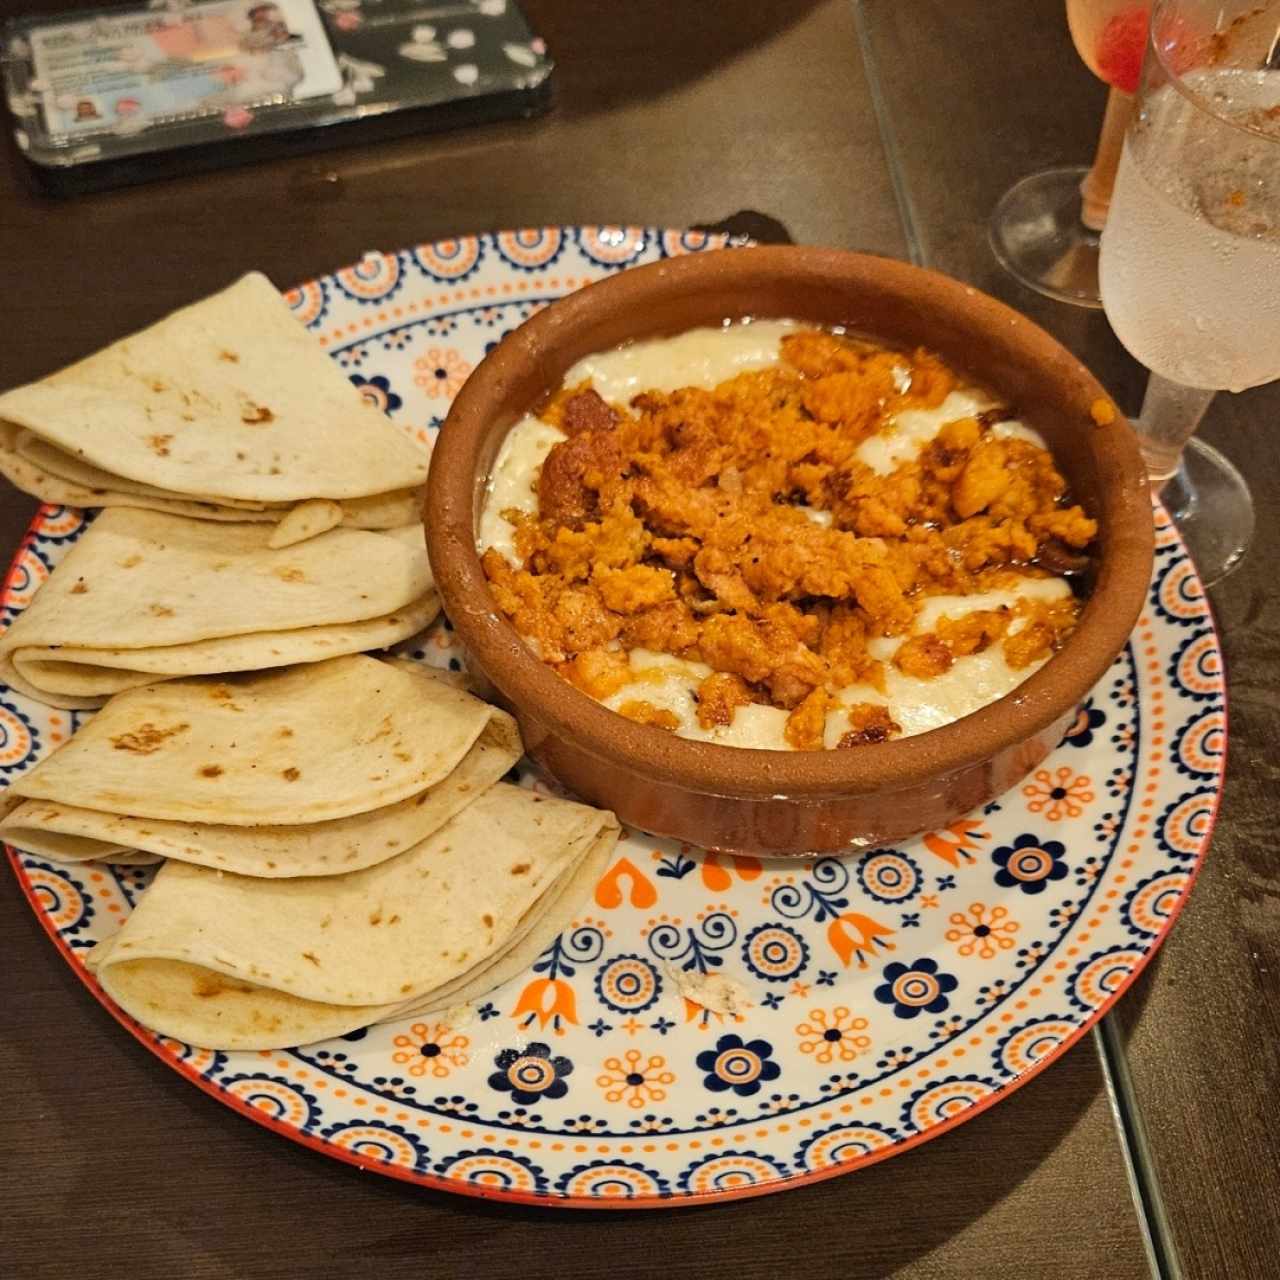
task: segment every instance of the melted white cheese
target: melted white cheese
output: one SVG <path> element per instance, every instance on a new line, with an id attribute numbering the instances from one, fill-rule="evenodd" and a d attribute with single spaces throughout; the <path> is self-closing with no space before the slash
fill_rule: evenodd
<path id="1" fill-rule="evenodd" d="M 771 749 L 786 748 L 783 732 L 789 712 L 770 706 L 754 704 L 737 707 L 731 724 L 705 729 L 698 722 L 696 692 L 698 685 L 714 671 L 709 665 L 646 649 L 635 649 L 628 654 L 628 661 L 638 677 L 604 700 L 605 705 L 616 711 L 629 701 L 642 701 L 675 715 L 680 723 L 678 736 L 742 748 Z"/>
<path id="2" fill-rule="evenodd" d="M 926 410 L 905 410 L 892 417 L 882 431 L 862 442 L 854 455 L 878 474 L 887 475 L 906 462 L 912 461 L 924 447 L 934 439 L 945 425 L 960 418 L 976 415 L 993 406 L 990 399 L 971 389 L 952 391 L 938 408 Z M 1045 448 L 1045 441 L 1039 433 L 1017 420 L 1008 420 L 992 425 L 990 435 L 1003 439 L 1021 439 Z"/>
<path id="3" fill-rule="evenodd" d="M 913 460 L 924 446 L 934 439 L 944 425 L 958 419 L 975 415 L 992 404 L 989 399 L 971 390 L 951 392 L 938 408 L 923 410 L 905 410 L 893 416 L 882 430 L 862 441 L 854 456 L 878 474 L 888 475 L 903 463 Z"/>
<path id="4" fill-rule="evenodd" d="M 925 680 L 909 676 L 892 666 L 892 656 L 907 637 L 877 638 L 868 641 L 868 653 L 884 663 L 884 692 L 865 684 L 848 686 L 835 694 L 839 706 L 828 713 L 824 742 L 833 748 L 850 728 L 846 709 L 860 703 L 886 706 L 906 738 L 951 723 L 1006 695 L 1042 665 L 1043 661 L 1015 670 L 1006 660 L 998 643 L 979 653 L 957 657 L 948 672 Z M 637 677 L 606 699 L 604 704 L 616 711 L 629 701 L 643 701 L 675 715 L 680 723 L 677 735 L 703 741 L 757 749 L 790 750 L 784 733 L 788 711 L 758 703 L 737 708 L 731 725 L 704 729 L 697 721 L 696 689 L 713 670 L 707 665 L 648 650 L 633 650 L 628 659 Z M 1060 578 L 1023 578 L 1009 588 L 966 596 L 938 595 L 923 600 L 910 634 L 917 635 L 933 631 L 941 617 L 957 620 L 975 611 L 1014 607 L 1020 599 L 1057 600 L 1071 595 L 1068 583 Z M 1026 623 L 1018 618 L 1009 629 L 1013 635 Z"/>
<path id="5" fill-rule="evenodd" d="M 564 384 L 570 388 L 587 380 L 606 401 L 625 405 L 639 392 L 650 390 L 668 392 L 687 387 L 710 389 L 741 373 L 770 367 L 779 363 L 781 337 L 797 327 L 794 321 L 771 321 L 759 320 L 716 328 L 708 327 L 690 330 L 675 337 L 631 343 L 610 351 L 590 355 L 577 362 L 565 375 Z"/>
<path id="6" fill-rule="evenodd" d="M 563 432 L 533 416 L 527 416 L 510 429 L 497 455 L 487 485 L 479 523 L 476 548 L 482 553 L 491 546 L 513 563 L 519 563 L 513 544 L 514 527 L 501 513 L 513 509 L 532 515 L 538 511 L 537 481 L 542 462 L 555 444 L 567 438 Z"/>
<path id="7" fill-rule="evenodd" d="M 1040 433 L 1018 420 L 1007 420 L 991 425 L 990 434 L 999 439 L 1019 439 L 1040 447 L 1047 449 L 1046 441 Z"/>
<path id="8" fill-rule="evenodd" d="M 906 637 L 900 638 L 874 638 L 867 643 L 869 655 L 884 662 L 884 693 L 865 685 L 848 686 L 836 695 L 846 707 L 860 702 L 887 706 L 893 719 L 901 726 L 903 738 L 949 724 L 1008 694 L 1043 664 L 1043 660 L 1018 669 L 1009 666 L 998 643 L 980 653 L 958 656 L 946 672 L 926 680 L 908 676 L 892 665 L 891 658 Z M 911 633 L 923 634 L 934 630 L 940 618 L 957 620 L 974 611 L 1012 607 L 1021 599 L 1058 600 L 1071 595 L 1069 584 L 1062 578 L 1024 578 L 1008 589 L 964 596 L 940 595 L 923 600 Z M 828 746 L 835 746 L 849 727 L 843 710 L 828 715 L 825 738 Z M 1014 635 L 1026 624 L 1024 619 L 1016 619 L 1008 630 Z"/>

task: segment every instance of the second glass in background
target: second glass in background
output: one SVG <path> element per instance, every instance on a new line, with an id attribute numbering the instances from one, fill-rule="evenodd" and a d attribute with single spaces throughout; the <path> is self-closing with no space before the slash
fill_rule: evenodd
<path id="1" fill-rule="evenodd" d="M 1140 75 L 1149 17 L 1149 4 L 1142 0 L 1067 0 L 1067 20 L 1076 49 L 1089 69 L 1111 87 L 1093 167 L 1066 166 L 1034 174 L 1020 181 L 1004 195 L 993 215 L 990 230 L 992 248 L 1002 265 L 1024 284 L 1054 299 L 1093 308 L 1101 305 L 1098 283 L 1098 234 L 1104 225 L 1123 140 Z"/>

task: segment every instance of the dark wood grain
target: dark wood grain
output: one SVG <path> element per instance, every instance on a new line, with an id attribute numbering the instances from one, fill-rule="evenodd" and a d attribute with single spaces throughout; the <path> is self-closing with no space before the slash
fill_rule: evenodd
<path id="1" fill-rule="evenodd" d="M 816 1277 L 1145 1277 L 1149 1270 L 1092 1039 L 1002 1104 L 941 1139 L 861 1173 L 772 1198 L 667 1214 L 603 1216 L 494 1206 L 421 1191 L 339 1165 L 260 1130 L 193 1089 L 124 1034 L 61 964 L 7 875 L 0 877 L 0 936 L 7 987 L 0 1009 L 1 1275 L 100 1278 L 409 1275 Z M 365 249 L 410 244 L 453 232 L 545 222 L 605 220 L 689 224 L 750 207 L 780 220 L 797 240 L 908 253 L 846 1 L 741 4 L 652 0 L 609 6 L 547 2 L 529 6 L 559 61 L 557 108 L 545 119 L 235 170 L 60 203 L 35 197 L 14 170 L 0 193 L 0 262 L 8 317 L 1 383 L 36 377 L 256 265 L 284 286 L 358 257 Z M 933 243 L 979 244 L 980 221 L 1005 179 L 1039 162 L 1031 146 L 1011 155 L 1018 133 L 984 139 L 970 101 L 991 92 L 982 61 L 937 64 L 961 26 L 980 39 L 991 4 L 969 0 L 960 5 L 900 4 L 901 23 L 932 38 L 940 96 L 906 99 L 894 109 L 899 132 L 925 131 L 978 172 L 951 176 L 953 196 L 919 208 Z M 1064 153 L 1086 152 L 1092 121 L 1086 109 L 1048 94 L 1025 128 L 1055 127 Z M 1045 42 L 1064 71 L 1069 61 L 1041 27 L 1062 22 L 1054 4 L 1033 15 L 1009 0 L 992 40 Z M 0 539 L 15 545 L 33 504 L 0 486 Z M 941 263 L 976 278 L 962 254 Z"/>
<path id="2" fill-rule="evenodd" d="M 1201 431 L 1241 467 L 1252 487 L 1258 519 L 1256 542 L 1242 569 L 1210 593 L 1225 651 L 1229 682 L 1231 740 L 1227 784 L 1212 850 L 1190 902 L 1159 959 L 1117 1009 L 1153 1172 L 1186 1276 L 1235 1280 L 1280 1274 L 1280 1150 L 1274 1118 L 1280 1087 L 1280 858 L 1274 833 L 1280 820 L 1280 596 L 1274 584 L 1280 553 L 1280 481 L 1275 464 L 1274 429 L 1280 417 L 1280 383 L 1243 394 L 1216 397 Z M 1026 174 L 1061 163 L 1088 163 L 1106 92 L 1078 63 L 1054 0 L 990 0 L 980 7 L 937 0 L 867 0 L 864 6 L 923 254 L 927 262 L 1001 296 L 1054 332 L 1095 370 L 1130 413 L 1139 407 L 1146 374 L 1120 347 L 1101 312 L 1063 306 L 1025 289 L 1002 271 L 987 245 L 986 220 L 1003 190 Z"/>

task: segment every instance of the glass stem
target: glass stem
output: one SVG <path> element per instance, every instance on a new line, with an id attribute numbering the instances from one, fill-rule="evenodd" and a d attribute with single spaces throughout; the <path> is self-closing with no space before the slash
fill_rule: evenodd
<path id="1" fill-rule="evenodd" d="M 1082 203 L 1081 220 L 1088 229 L 1100 232 L 1105 225 L 1122 151 L 1124 137 L 1133 113 L 1134 102 L 1131 96 L 1113 88 L 1110 92 L 1093 165 L 1081 184 Z"/>
<path id="2" fill-rule="evenodd" d="M 1183 447 L 1196 430 L 1216 392 L 1182 385 L 1151 371 L 1136 429 L 1153 488 L 1160 490 L 1177 471 Z"/>

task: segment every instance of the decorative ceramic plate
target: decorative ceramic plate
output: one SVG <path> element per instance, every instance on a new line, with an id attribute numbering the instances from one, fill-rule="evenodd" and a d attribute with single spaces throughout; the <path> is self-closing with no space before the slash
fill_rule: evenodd
<path id="1" fill-rule="evenodd" d="M 164 1061 L 219 1100 L 278 1133 L 361 1167 L 444 1190 L 525 1202 L 594 1206 L 671 1204 L 765 1193 L 850 1170 L 911 1148 L 989 1107 L 1062 1054 L 1117 999 L 1162 940 L 1187 896 L 1212 828 L 1226 748 L 1225 700 L 1219 647 L 1198 578 L 1166 516 L 1157 511 L 1158 543 L 1151 597 L 1133 638 L 1046 764 L 989 808 L 900 848 L 798 864 L 723 857 L 630 831 L 581 914 L 530 970 L 451 1019 L 418 1018 L 283 1052 L 210 1052 L 150 1034 L 113 1006 L 82 967 L 84 951 L 116 929 L 146 884 L 148 871 L 10 855 L 17 877 L 65 960 L 126 1027 Z M 635 228 L 583 227 L 503 232 L 375 255 L 286 295 L 296 314 L 363 392 L 420 441 L 435 431 L 468 372 L 503 335 L 556 297 L 625 266 L 724 245 L 723 237 Z M 80 719 L 0 689 L 0 777 L 12 778 L 65 740 Z M 17 614 L 87 523 L 78 511 L 44 507 L 20 550 L 3 591 L 5 616 Z M 443 621 L 413 655 L 435 666 L 459 663 Z M 732 1012 L 707 990 L 732 991 Z"/>

